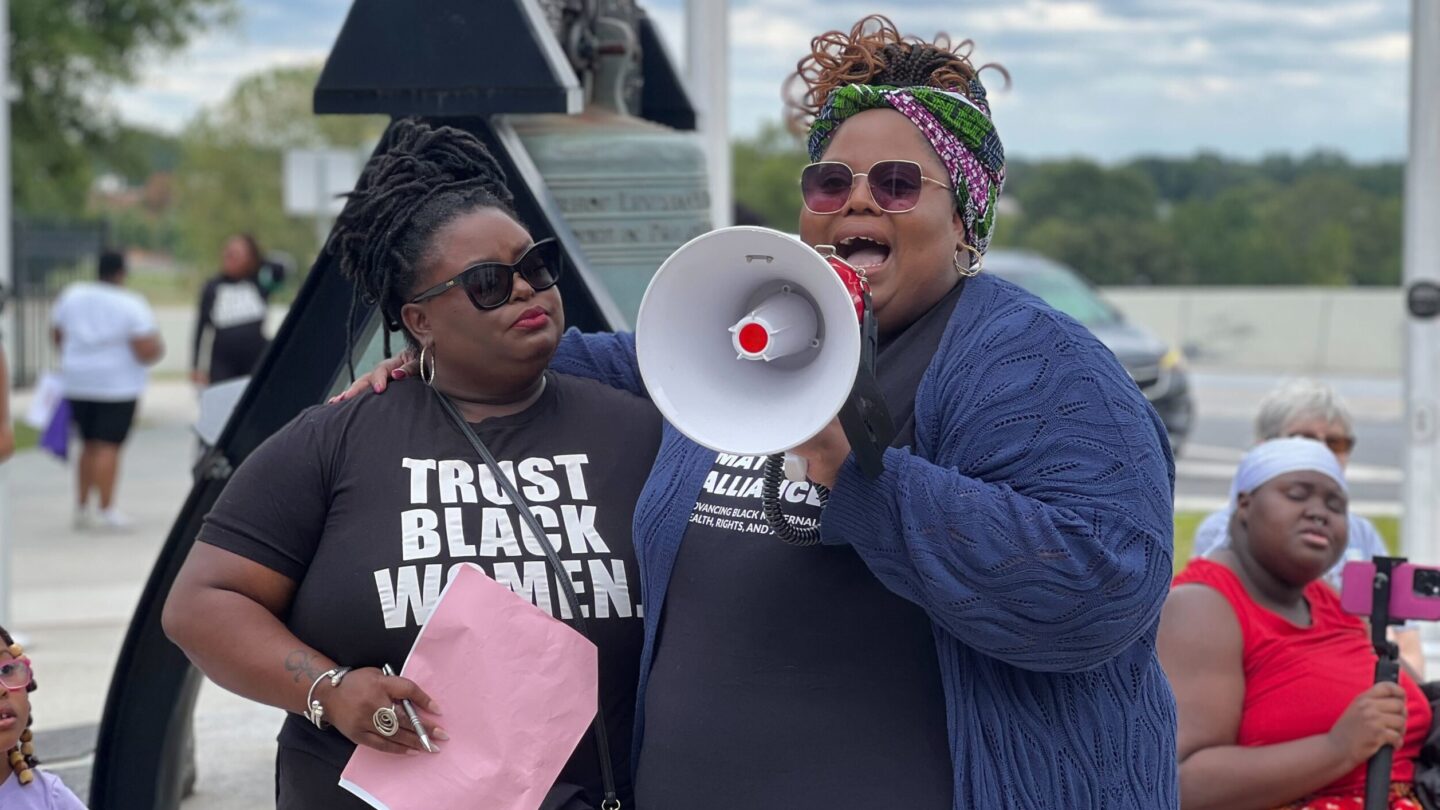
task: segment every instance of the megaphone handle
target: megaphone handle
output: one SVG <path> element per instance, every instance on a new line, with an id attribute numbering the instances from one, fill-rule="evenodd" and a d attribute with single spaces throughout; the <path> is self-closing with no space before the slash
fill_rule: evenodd
<path id="1" fill-rule="evenodd" d="M 884 451 L 890 442 L 882 440 L 878 426 L 862 412 L 871 410 L 858 394 L 852 394 L 839 412 L 839 418 L 859 467 L 864 475 L 871 480 L 877 479 L 884 471 Z M 883 401 L 879 407 L 884 408 Z"/>
<path id="2" fill-rule="evenodd" d="M 773 533 L 786 544 L 804 547 L 816 545 L 820 542 L 820 531 L 818 526 L 802 527 L 793 524 L 783 512 L 779 487 L 787 472 L 789 454 L 775 454 L 767 457 L 762 482 L 762 513 Z M 823 509 L 828 500 L 829 490 L 822 485 L 812 484 Z M 805 460 L 793 456 L 803 464 Z"/>
<path id="3" fill-rule="evenodd" d="M 862 473 L 872 480 L 878 478 L 884 471 L 883 453 L 897 435 L 894 422 L 879 386 L 875 370 L 878 345 L 878 326 L 868 291 L 863 291 L 864 313 L 861 325 L 862 341 L 860 362 L 852 392 L 839 413 L 840 420 Z"/>
<path id="4" fill-rule="evenodd" d="M 786 451 L 783 458 L 783 470 L 785 479 L 795 483 L 804 483 L 808 477 L 808 460 L 803 457 Z"/>

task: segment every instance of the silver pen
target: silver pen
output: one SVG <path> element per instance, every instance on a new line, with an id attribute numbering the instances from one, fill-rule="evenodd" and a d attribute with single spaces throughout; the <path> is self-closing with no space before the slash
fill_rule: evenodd
<path id="1" fill-rule="evenodd" d="M 427 752 L 437 753 L 432 744 L 416 710 L 410 700 L 402 698 L 401 703 L 406 714 Z M 387 662 L 382 668 L 383 673 L 389 677 L 397 675 Z"/>

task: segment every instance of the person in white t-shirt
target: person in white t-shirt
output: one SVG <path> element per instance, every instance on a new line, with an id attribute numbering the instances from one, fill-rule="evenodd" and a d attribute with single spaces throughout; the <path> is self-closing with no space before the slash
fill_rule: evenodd
<path id="1" fill-rule="evenodd" d="M 104 252 L 99 259 L 99 282 L 77 282 L 66 287 L 51 312 L 54 338 L 61 355 L 61 377 L 65 396 L 70 402 L 74 420 L 84 442 L 78 465 L 77 527 L 85 528 L 97 522 L 111 528 L 124 528 L 130 521 L 113 506 L 120 451 L 133 423 L 137 402 L 147 383 L 149 366 L 159 361 L 164 349 L 153 312 L 142 296 L 123 287 L 126 276 L 125 256 L 117 252 Z M 97 496 L 98 513 L 90 512 L 91 493 Z"/>

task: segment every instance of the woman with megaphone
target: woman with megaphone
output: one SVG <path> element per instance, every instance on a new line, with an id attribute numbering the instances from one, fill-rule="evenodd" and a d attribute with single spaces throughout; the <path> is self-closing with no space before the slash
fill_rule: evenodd
<path id="1" fill-rule="evenodd" d="M 811 163 L 801 174 L 800 238 L 811 246 L 828 246 L 867 280 L 880 343 L 875 376 L 897 430 L 873 479 L 862 470 L 838 422 L 793 449 L 808 462 L 809 481 L 783 493 L 790 514 L 819 525 L 821 545 L 803 548 L 777 542 L 760 519 L 760 459 L 709 450 L 668 423 L 654 471 L 636 509 L 635 535 L 646 593 L 646 645 L 641 663 L 636 798 L 641 810 L 708 810 L 712 808 L 1174 808 L 1177 804 L 1175 703 L 1155 654 L 1156 628 L 1171 576 L 1173 467 L 1162 423 L 1116 359 L 1084 327 L 1016 287 L 981 272 L 1004 176 L 1003 151 L 969 44 L 904 38 L 886 18 L 868 16 L 847 32 L 823 33 L 799 65 L 798 115 L 808 127 Z M 634 335 L 571 333 L 562 341 L 555 367 L 645 394 Z M 385 365 L 363 383 L 380 387 L 394 365 Z"/>

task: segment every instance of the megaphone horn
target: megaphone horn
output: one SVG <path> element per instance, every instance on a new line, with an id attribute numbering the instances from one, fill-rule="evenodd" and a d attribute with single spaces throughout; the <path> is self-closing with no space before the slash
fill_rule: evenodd
<path id="1" fill-rule="evenodd" d="M 875 331 L 863 275 L 833 255 L 827 257 L 789 235 L 759 227 L 739 226 L 716 230 L 693 239 L 671 255 L 655 274 L 641 303 L 636 326 L 638 365 L 653 401 L 673 426 L 697 443 L 718 452 L 751 456 L 780 454 L 810 440 L 839 414 L 861 467 L 872 477 L 882 470 L 881 454 L 895 433 L 873 377 Z"/>

